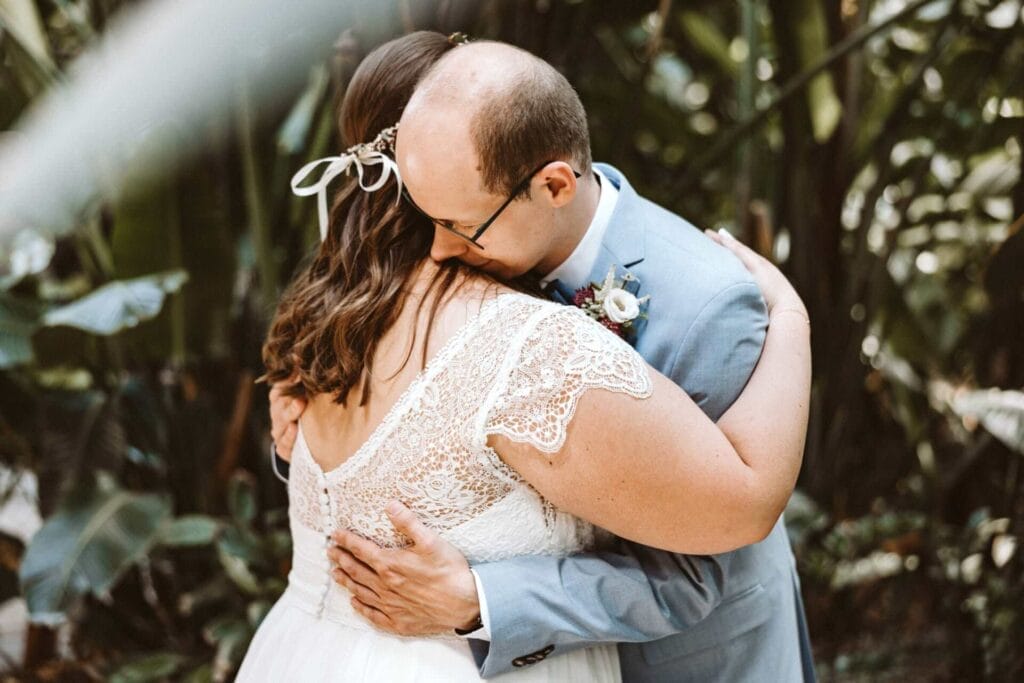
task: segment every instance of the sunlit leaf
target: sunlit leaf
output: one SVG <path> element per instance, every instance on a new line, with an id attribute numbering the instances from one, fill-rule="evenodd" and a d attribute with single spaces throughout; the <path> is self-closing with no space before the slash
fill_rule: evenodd
<path id="1" fill-rule="evenodd" d="M 950 405 L 955 412 L 962 417 L 971 417 L 977 419 L 986 430 L 1010 448 L 1024 455 L 1024 392 L 1012 390 L 986 389 L 955 394 Z"/>
<path id="2" fill-rule="evenodd" d="M 1003 150 L 999 150 L 982 158 L 970 171 L 962 181 L 959 190 L 978 196 L 988 196 L 1007 193 L 1015 185 L 1020 181 L 1020 162 L 1011 155 Z"/>
<path id="3" fill-rule="evenodd" d="M 221 524 L 216 520 L 203 515 L 186 515 L 170 521 L 160 532 L 160 543 L 171 546 L 183 546 L 204 545 L 212 542 Z"/>
<path id="4" fill-rule="evenodd" d="M 160 312 L 167 294 L 178 291 L 188 278 L 184 271 L 178 270 L 134 279 L 111 282 L 70 304 L 50 310 L 42 317 L 43 324 L 49 326 L 64 325 L 101 335 L 111 335 L 154 317 Z"/>
<path id="5" fill-rule="evenodd" d="M 681 29 L 692 45 L 696 49 L 712 60 L 730 77 L 735 78 L 739 72 L 739 65 L 731 56 L 729 50 L 729 40 L 720 30 L 704 13 L 693 11 L 681 11 L 678 16 Z"/>
<path id="6" fill-rule="evenodd" d="M 323 99 L 330 81 L 327 69 L 322 65 L 317 65 L 311 72 L 309 83 L 280 128 L 277 135 L 277 146 L 283 155 L 294 155 L 302 151 L 303 147 L 309 136 L 311 128 L 320 112 Z"/>
<path id="7" fill-rule="evenodd" d="M 806 95 L 811 116 L 814 138 L 819 142 L 824 142 L 832 135 L 842 116 L 842 104 L 837 95 L 830 72 L 826 70 L 815 76 L 809 85 Z M 801 9 L 797 32 L 799 39 L 799 52 L 802 64 L 805 68 L 819 61 L 828 49 L 827 30 L 820 3 L 815 0 L 797 0 Z"/>

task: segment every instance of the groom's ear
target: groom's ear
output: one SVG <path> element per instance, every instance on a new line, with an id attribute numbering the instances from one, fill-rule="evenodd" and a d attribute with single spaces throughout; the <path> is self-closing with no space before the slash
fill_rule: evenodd
<path id="1" fill-rule="evenodd" d="M 544 167 L 536 176 L 534 182 L 534 191 L 540 191 L 550 203 L 553 208 L 559 208 L 569 203 L 574 198 L 578 188 L 578 181 L 572 167 L 567 163 L 560 161 L 555 161 Z"/>

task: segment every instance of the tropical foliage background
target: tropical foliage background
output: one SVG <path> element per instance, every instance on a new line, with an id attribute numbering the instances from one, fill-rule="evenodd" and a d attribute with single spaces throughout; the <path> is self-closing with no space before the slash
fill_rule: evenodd
<path id="1" fill-rule="evenodd" d="M 577 86 L 590 115 L 595 157 L 620 167 L 641 192 L 703 227 L 726 227 L 777 261 L 796 284 L 812 313 L 815 368 L 811 426 L 799 489 L 788 513 L 821 680 L 1021 680 L 1024 676 L 1024 562 L 1017 546 L 1024 521 L 1024 96 L 1024 8 L 1021 0 L 753 0 L 625 3 L 608 0 L 425 0 L 394 3 L 391 23 L 352 26 L 328 60 L 312 69 L 306 87 L 282 106 L 258 108 L 240 87 L 231 125 L 192 132 L 209 140 L 201 157 L 129 197 L 111 198 L 83 216 L 77 230 L 51 245 L 15 244 L 0 284 L 0 450 L 5 500 L 30 483 L 44 526 L 33 534 L 0 522 L 0 600 L 23 599 L 33 620 L 23 650 L 2 664 L 13 677 L 49 680 L 229 680 L 259 620 L 285 585 L 290 549 L 283 487 L 269 471 L 266 393 L 252 381 L 261 372 L 259 348 L 278 293 L 316 236 L 314 203 L 290 196 L 287 179 L 304 161 L 336 151 L 335 104 L 360 56 L 386 39 L 421 27 L 507 40 L 550 60 Z M 131 2 L 116 0 L 0 0 L 0 130 L 8 130 L 36 99 L 61 85 L 76 57 L 101 38 L 110 18 Z"/>

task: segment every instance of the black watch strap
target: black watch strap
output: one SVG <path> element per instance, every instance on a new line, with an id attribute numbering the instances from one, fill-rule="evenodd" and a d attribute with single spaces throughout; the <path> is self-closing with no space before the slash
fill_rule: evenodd
<path id="1" fill-rule="evenodd" d="M 460 629 L 458 628 L 454 629 L 455 633 L 460 636 L 464 636 L 476 631 L 482 628 L 483 626 L 481 615 L 478 615 L 473 623 L 466 629 Z"/>

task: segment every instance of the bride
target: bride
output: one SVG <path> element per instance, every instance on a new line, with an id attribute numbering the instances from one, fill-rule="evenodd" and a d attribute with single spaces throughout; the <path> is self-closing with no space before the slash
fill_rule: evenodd
<path id="1" fill-rule="evenodd" d="M 355 73 L 341 106 L 343 139 L 357 144 L 332 161 L 324 180 L 353 166 L 358 176 L 342 188 L 329 212 L 321 206 L 322 245 L 281 299 L 263 352 L 269 382 L 299 378 L 292 390 L 310 400 L 298 429 L 288 482 L 293 561 L 287 588 L 261 623 L 240 668 L 238 681 L 455 681 L 480 679 L 467 641 L 452 634 L 425 638 L 400 637 L 379 631 L 354 610 L 351 596 L 332 580 L 327 552 L 333 529 L 349 529 L 388 548 L 408 544 L 383 511 L 396 498 L 473 562 L 530 554 L 565 556 L 600 545 L 605 532 L 672 551 L 699 554 L 723 552 L 760 540 L 771 530 L 791 492 L 799 468 L 806 425 L 809 349 L 807 324 L 792 315 L 771 323 L 761 358 L 743 393 L 716 426 L 675 383 L 653 370 L 631 346 L 577 309 L 545 300 L 529 281 L 502 282 L 454 262 L 438 265 L 429 258 L 433 229 L 406 201 L 395 202 L 402 186 L 392 157 L 398 119 L 418 80 L 452 45 L 440 35 L 426 32 L 391 41 L 370 54 Z M 579 649 L 505 675 L 517 681 L 620 681 L 615 645 Z M 776 269 L 735 243 L 727 243 L 754 272 L 769 307 L 804 309 L 797 295 Z M 780 389 L 779 377 L 798 389 Z"/>

